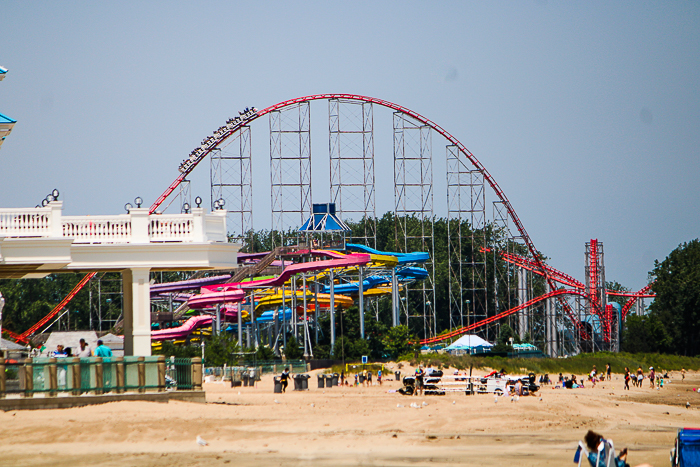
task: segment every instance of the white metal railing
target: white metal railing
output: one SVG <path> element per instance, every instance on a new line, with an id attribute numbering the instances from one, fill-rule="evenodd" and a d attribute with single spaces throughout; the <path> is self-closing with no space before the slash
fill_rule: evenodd
<path id="1" fill-rule="evenodd" d="M 195 208 L 192 213 L 164 215 L 160 214 L 149 215 L 147 209 L 133 208 L 129 214 L 110 216 L 61 216 L 62 202 L 54 201 L 45 207 L 24 209 L 0 209 L 0 237 L 9 237 L 72 238 L 74 243 L 85 244 L 104 244 L 170 242 L 227 242 L 226 225 L 226 211 L 220 210 L 206 215 L 203 209 Z"/>

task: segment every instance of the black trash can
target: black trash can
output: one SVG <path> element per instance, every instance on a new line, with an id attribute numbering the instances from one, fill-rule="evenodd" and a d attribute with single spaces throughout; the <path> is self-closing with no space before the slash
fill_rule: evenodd
<path id="1" fill-rule="evenodd" d="M 280 377 L 275 377 L 273 378 L 274 382 L 274 393 L 282 393 L 282 385 Z"/>
<path id="2" fill-rule="evenodd" d="M 339 374 L 337 373 L 333 373 L 332 378 L 332 386 L 338 386 L 339 376 Z"/>
<path id="3" fill-rule="evenodd" d="M 401 372 L 399 371 L 395 371 L 395 381 L 401 381 Z"/>
<path id="4" fill-rule="evenodd" d="M 302 390 L 308 390 L 308 380 L 310 379 L 310 375 L 306 374 L 302 375 L 300 376 L 302 376 L 301 380 L 302 384 Z"/>
<path id="5" fill-rule="evenodd" d="M 294 383 L 294 389 L 295 391 L 299 391 L 303 389 L 303 382 L 302 384 L 303 379 L 303 375 L 299 374 L 295 374 L 293 377 Z"/>
<path id="6" fill-rule="evenodd" d="M 242 376 L 243 386 L 248 387 L 249 385 L 249 377 L 247 373 L 244 373 Z"/>
<path id="7" fill-rule="evenodd" d="M 326 374 L 325 377 L 325 383 L 327 388 L 331 388 L 333 386 L 332 381 L 333 383 L 333 378 L 332 374 Z"/>
<path id="8" fill-rule="evenodd" d="M 364 375 L 360 374 L 359 375 L 359 382 L 361 385 L 364 384 L 365 380 L 366 379 Z"/>
<path id="9" fill-rule="evenodd" d="M 325 387 L 324 383 L 325 379 L 323 374 L 319 374 L 317 375 L 318 379 L 318 388 L 323 388 Z"/>

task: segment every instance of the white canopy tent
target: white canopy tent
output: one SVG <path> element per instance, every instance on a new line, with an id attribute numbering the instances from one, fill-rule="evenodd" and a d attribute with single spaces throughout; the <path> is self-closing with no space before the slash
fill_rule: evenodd
<path id="1" fill-rule="evenodd" d="M 448 351 L 453 350 L 469 350 L 480 347 L 485 348 L 489 348 L 494 345 L 476 335 L 464 335 L 450 345 L 444 349 Z"/>

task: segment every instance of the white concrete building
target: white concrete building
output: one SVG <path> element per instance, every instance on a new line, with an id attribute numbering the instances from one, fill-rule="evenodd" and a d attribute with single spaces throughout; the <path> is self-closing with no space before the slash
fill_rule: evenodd
<path id="1" fill-rule="evenodd" d="M 109 271 L 122 273 L 124 297 L 124 350 L 126 355 L 151 355 L 150 323 L 150 295 L 149 272 L 154 271 L 233 269 L 237 267 L 237 256 L 240 244 L 227 243 L 226 211 L 221 210 L 206 214 L 202 208 L 194 208 L 190 214 L 149 214 L 147 208 L 132 208 L 128 214 L 109 216 L 62 216 L 62 201 L 53 201 L 44 207 L 16 209 L 0 209 L 0 278 L 40 278 L 52 273 Z"/>

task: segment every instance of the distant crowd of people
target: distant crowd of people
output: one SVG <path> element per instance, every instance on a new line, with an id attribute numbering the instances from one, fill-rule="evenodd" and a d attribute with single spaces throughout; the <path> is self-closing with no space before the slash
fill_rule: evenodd
<path id="1" fill-rule="evenodd" d="M 656 389 L 660 389 L 664 387 L 664 382 L 669 380 L 669 375 L 667 371 L 661 370 L 658 373 L 653 366 L 649 367 L 649 372 L 646 376 L 641 366 L 639 366 L 635 374 L 626 366 L 624 370 L 624 390 L 630 390 L 630 382 L 636 387 L 643 387 L 644 378 L 649 380 L 649 388 Z M 594 387 L 599 381 L 612 381 L 612 370 L 610 364 L 608 363 L 604 372 L 598 373 L 596 366 L 594 364 L 590 373 L 578 380 L 576 375 L 564 376 L 561 372 L 559 375 L 557 386 L 568 388 L 584 388 L 587 381 Z M 685 379 L 686 370 L 683 368 L 681 372 L 682 379 Z"/>
<path id="2" fill-rule="evenodd" d="M 104 344 L 102 340 L 97 340 L 97 347 L 92 351 L 85 339 L 81 338 L 79 342 L 79 350 L 73 355 L 72 349 L 61 344 L 58 344 L 56 349 L 49 355 L 55 358 L 78 357 L 84 358 L 85 357 L 113 357 L 112 350 Z"/>

